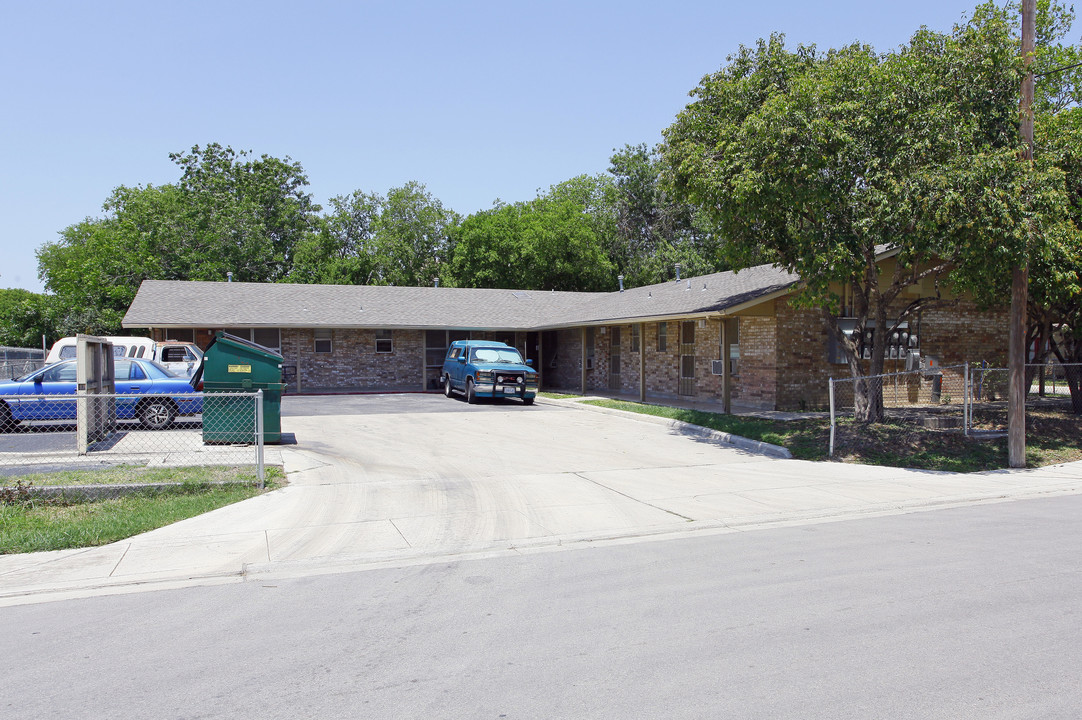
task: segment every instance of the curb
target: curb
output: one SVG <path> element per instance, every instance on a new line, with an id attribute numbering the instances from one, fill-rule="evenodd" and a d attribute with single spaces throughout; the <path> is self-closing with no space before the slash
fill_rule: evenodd
<path id="1" fill-rule="evenodd" d="M 763 442 L 685 422 L 644 414 L 584 404 L 581 400 L 560 400 L 538 397 L 537 400 L 542 403 L 568 407 L 574 407 L 598 413 L 614 415 L 650 423 L 664 425 L 683 434 L 721 444 L 730 445 L 745 451 L 782 459 L 792 459 L 792 454 L 788 449 L 774 444 Z"/>

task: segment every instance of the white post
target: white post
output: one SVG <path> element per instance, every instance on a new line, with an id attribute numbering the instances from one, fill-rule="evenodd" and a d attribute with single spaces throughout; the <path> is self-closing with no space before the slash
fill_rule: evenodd
<path id="1" fill-rule="evenodd" d="M 256 421 L 255 425 L 256 441 L 257 469 L 257 474 L 260 489 L 265 488 L 264 445 L 264 423 L 263 400 L 263 389 L 258 389 L 255 394 L 255 415 Z"/>
<path id="2" fill-rule="evenodd" d="M 830 416 L 830 432 L 829 457 L 833 457 L 835 440 L 835 405 L 834 382 L 832 376 L 829 380 L 829 394 Z"/>
<path id="3" fill-rule="evenodd" d="M 971 419 L 970 396 L 970 374 L 968 361 L 965 361 L 964 372 L 964 407 L 963 411 L 964 421 L 964 435 L 968 437 L 969 433 Z"/>

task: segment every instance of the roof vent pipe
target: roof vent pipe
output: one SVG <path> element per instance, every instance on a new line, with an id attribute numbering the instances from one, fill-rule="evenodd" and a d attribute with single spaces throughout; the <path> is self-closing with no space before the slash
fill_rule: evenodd
<path id="1" fill-rule="evenodd" d="M 691 288 L 691 280 L 689 279 L 688 278 L 687 283 L 686 290 L 690 290 Z"/>
<path id="2" fill-rule="evenodd" d="M 227 271 L 227 282 L 232 282 L 233 278 L 233 272 L 231 271 Z"/>
<path id="3" fill-rule="evenodd" d="M 676 263 L 675 265 L 676 281 L 679 282 L 681 278 L 681 273 L 680 275 L 681 268 L 680 263 Z"/>
<path id="4" fill-rule="evenodd" d="M 618 275 L 619 289 L 620 293 L 624 291 L 624 277 L 621 273 L 621 275 Z"/>
<path id="5" fill-rule="evenodd" d="M 434 278 L 434 287 L 436 288 L 440 287 L 439 286 L 440 281 L 438 277 L 436 278 Z"/>

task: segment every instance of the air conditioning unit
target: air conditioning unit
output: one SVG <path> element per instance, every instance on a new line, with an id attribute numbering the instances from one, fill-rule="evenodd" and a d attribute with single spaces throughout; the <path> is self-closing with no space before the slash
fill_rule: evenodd
<path id="1" fill-rule="evenodd" d="M 724 367 L 725 360 L 711 360 L 711 371 L 712 375 L 719 376 L 724 374 Z"/>

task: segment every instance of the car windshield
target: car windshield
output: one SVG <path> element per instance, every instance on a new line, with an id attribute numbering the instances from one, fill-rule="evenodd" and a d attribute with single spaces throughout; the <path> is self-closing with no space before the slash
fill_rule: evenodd
<path id="1" fill-rule="evenodd" d="M 520 353 L 516 350 L 512 348 L 478 348 L 473 351 L 473 361 L 479 363 L 507 363 L 522 364 L 522 359 Z"/>

